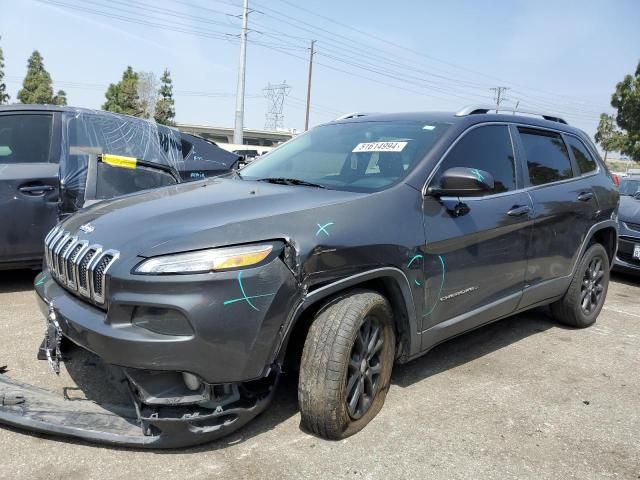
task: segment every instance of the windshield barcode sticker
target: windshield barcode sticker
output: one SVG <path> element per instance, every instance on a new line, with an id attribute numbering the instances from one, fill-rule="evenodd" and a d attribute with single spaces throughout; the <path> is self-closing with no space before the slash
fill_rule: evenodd
<path id="1" fill-rule="evenodd" d="M 365 152 L 401 152 L 407 144 L 409 142 L 404 141 L 400 142 L 381 142 L 361 143 L 356 146 L 352 151 L 352 153 Z"/>

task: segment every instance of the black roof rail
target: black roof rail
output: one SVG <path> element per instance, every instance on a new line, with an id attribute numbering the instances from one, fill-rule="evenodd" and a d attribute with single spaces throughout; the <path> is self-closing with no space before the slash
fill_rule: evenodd
<path id="1" fill-rule="evenodd" d="M 498 114 L 512 114 L 514 115 L 518 113 L 522 114 L 539 116 L 546 120 L 564 124 L 568 124 L 564 119 L 558 116 L 544 113 L 521 110 L 515 107 L 499 107 L 495 105 L 471 105 L 465 107 L 456 113 L 458 117 L 476 114 L 485 114 L 494 111 Z"/>

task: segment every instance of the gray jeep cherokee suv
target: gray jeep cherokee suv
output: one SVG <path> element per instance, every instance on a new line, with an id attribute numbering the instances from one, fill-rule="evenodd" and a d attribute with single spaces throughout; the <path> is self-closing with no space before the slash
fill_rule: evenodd
<path id="1" fill-rule="evenodd" d="M 604 302 L 617 242 L 618 191 L 588 136 L 556 117 L 490 114 L 490 108 L 473 107 L 454 114 L 424 113 L 354 116 L 311 129 L 235 174 L 106 201 L 72 216 L 50 232 L 46 240 L 46 268 L 34 284 L 49 328 L 40 355 L 56 368 L 67 343 L 92 352 L 108 365 L 118 366 L 133 402 L 128 414 L 111 410 L 113 421 L 0 375 L 0 396 L 10 400 L 0 405 L 0 421 L 33 430 L 125 445 L 176 447 L 212 440 L 242 426 L 266 407 L 288 357 L 299 365 L 299 403 L 304 426 L 325 438 L 341 439 L 362 429 L 382 408 L 394 363 L 411 361 L 446 339 L 532 307 L 548 304 L 557 320 L 577 328 L 594 324 Z"/>

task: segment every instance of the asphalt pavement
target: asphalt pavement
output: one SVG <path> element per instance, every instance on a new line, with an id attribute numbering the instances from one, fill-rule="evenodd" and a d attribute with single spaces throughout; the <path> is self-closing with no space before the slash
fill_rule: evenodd
<path id="1" fill-rule="evenodd" d="M 614 275 L 603 311 L 595 326 L 580 331 L 557 325 L 543 308 L 503 320 L 442 344 L 420 359 L 395 368 L 385 406 L 375 420 L 359 434 L 342 441 L 326 441 L 302 431 L 297 406 L 295 378 L 285 378 L 270 408 L 246 427 L 216 443 L 181 451 L 141 451 L 109 448 L 20 432 L 0 426 L 0 479 L 139 479 L 262 478 L 285 479 L 317 478 L 340 479 L 500 479 L 513 478 L 640 479 L 640 278 Z M 36 305 L 32 286 L 33 272 L 0 272 L 0 366 L 7 365 L 7 375 L 57 392 L 76 386 L 64 368 L 60 378 L 52 374 L 45 362 L 36 360 L 36 352 L 44 332 L 44 321 Z"/>

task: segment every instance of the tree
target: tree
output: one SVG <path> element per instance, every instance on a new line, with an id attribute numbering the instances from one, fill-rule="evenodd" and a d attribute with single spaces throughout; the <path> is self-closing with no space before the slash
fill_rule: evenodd
<path id="1" fill-rule="evenodd" d="M 596 142 L 599 143 L 605 152 L 604 160 L 606 161 L 608 152 L 620 150 L 625 136 L 620 130 L 616 128 L 614 116 L 601 113 L 600 120 L 596 133 L 594 137 Z"/>
<path id="2" fill-rule="evenodd" d="M 103 110 L 110 111 L 116 113 L 138 116 L 143 113 L 138 94 L 138 85 L 139 77 L 137 73 L 133 71 L 132 67 L 128 66 L 124 72 L 121 81 L 115 84 L 110 84 L 105 94 L 106 100 L 102 107 Z"/>
<path id="3" fill-rule="evenodd" d="M 158 93 L 159 97 L 156 104 L 154 117 L 157 123 L 171 126 L 175 125 L 174 119 L 175 117 L 175 112 L 173 94 L 173 87 L 169 69 L 165 69 L 162 77 L 161 78 L 161 85 Z"/>
<path id="4" fill-rule="evenodd" d="M 55 105 L 64 106 L 68 105 L 67 104 L 66 92 L 63 90 L 59 90 L 53 98 L 51 103 Z"/>
<path id="5" fill-rule="evenodd" d="M 155 74 L 152 72 L 138 72 L 138 82 L 137 91 L 139 99 L 139 103 L 142 111 L 140 115 L 142 118 L 149 119 L 153 118 L 155 111 L 158 98 L 158 83 Z"/>
<path id="6" fill-rule="evenodd" d="M 46 70 L 44 66 L 43 59 L 39 52 L 36 49 L 29 58 L 27 66 L 27 73 L 24 79 L 22 88 L 18 93 L 18 100 L 24 104 L 50 104 L 53 100 L 53 92 L 51 76 Z"/>
<path id="7" fill-rule="evenodd" d="M 640 161 L 640 62 L 638 62 L 634 75 L 626 75 L 622 81 L 617 84 L 615 92 L 612 96 L 611 105 L 617 109 L 616 123 L 624 132 L 620 142 L 620 151 L 625 154 L 629 155 L 634 161 Z"/>
<path id="8" fill-rule="evenodd" d="M 3 104 L 8 103 L 10 97 L 6 89 L 6 85 L 3 80 L 4 80 L 4 58 L 2 49 L 0 46 L 0 105 Z"/>

